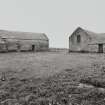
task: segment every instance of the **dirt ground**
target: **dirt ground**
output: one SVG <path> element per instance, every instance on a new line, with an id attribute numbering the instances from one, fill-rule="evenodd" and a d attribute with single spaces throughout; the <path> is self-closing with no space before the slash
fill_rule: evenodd
<path id="1" fill-rule="evenodd" d="M 26 78 L 34 76 L 40 77 L 45 76 L 45 77 L 51 75 L 56 74 L 54 73 L 59 72 L 66 69 L 77 69 L 78 71 L 82 71 L 82 73 L 86 72 L 91 73 L 93 72 L 89 72 L 93 69 L 91 67 L 95 65 L 96 64 L 100 65 L 98 64 L 104 65 L 105 63 L 105 54 L 89 54 L 83 53 L 85 54 L 80 53 L 76 53 L 58 52 L 45 52 L 33 53 L 25 52 L 27 53 L 20 52 L 22 53 L 1 53 L 0 56 L 0 72 L 3 71 L 9 72 L 10 73 L 14 72 L 14 74 L 23 78 L 25 77 Z"/>

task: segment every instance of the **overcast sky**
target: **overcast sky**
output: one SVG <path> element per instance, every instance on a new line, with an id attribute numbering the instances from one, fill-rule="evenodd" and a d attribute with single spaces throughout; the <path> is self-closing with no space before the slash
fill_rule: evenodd
<path id="1" fill-rule="evenodd" d="M 63 47 L 68 48 L 68 38 L 75 29 L 79 26 L 81 26 L 81 27 L 95 32 L 99 32 L 100 33 L 105 32 L 105 0 L 0 0 L 0 29 L 13 30 L 19 31 L 36 32 L 41 32 L 46 33 L 50 40 L 50 47 Z"/>

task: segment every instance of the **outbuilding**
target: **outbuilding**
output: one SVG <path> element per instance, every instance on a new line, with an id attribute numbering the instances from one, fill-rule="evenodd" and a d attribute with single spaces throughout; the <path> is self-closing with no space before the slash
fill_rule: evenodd
<path id="1" fill-rule="evenodd" d="M 5 51 L 47 51 L 49 48 L 49 40 L 47 36 L 45 35 L 47 34 L 42 33 L 38 33 L 26 32 L 10 31 L 4 30 L 0 30 L 0 52 Z"/>
<path id="2" fill-rule="evenodd" d="M 103 33 L 95 33 L 84 29 L 80 27 L 78 27 L 72 34 L 69 38 L 69 52 L 93 52 L 104 53 L 105 51 L 105 34 Z"/>

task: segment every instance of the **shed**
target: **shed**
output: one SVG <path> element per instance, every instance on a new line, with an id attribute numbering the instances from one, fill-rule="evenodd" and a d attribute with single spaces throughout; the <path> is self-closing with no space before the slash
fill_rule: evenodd
<path id="1" fill-rule="evenodd" d="M 101 53 L 105 52 L 105 34 L 103 33 L 97 33 L 86 30 L 80 27 L 78 27 L 72 34 L 69 38 L 69 52 L 97 52 Z"/>
<path id="2" fill-rule="evenodd" d="M 38 33 L 26 32 L 10 31 L 4 30 L 0 30 L 0 40 L 5 43 L 2 43 L 6 46 L 5 47 L 4 49 L 8 51 L 15 51 L 13 50 L 18 51 L 47 51 L 49 47 L 49 40 L 46 34 L 42 33 Z M 0 49 L 0 51 L 2 51 L 2 46 Z M 1 47 L 2 45 L 0 44 Z"/>

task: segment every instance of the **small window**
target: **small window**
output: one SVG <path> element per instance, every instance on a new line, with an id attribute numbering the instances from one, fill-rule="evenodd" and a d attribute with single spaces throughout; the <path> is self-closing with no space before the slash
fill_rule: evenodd
<path id="1" fill-rule="evenodd" d="M 77 35 L 77 43 L 80 43 L 81 41 L 81 36 L 79 35 Z"/>

